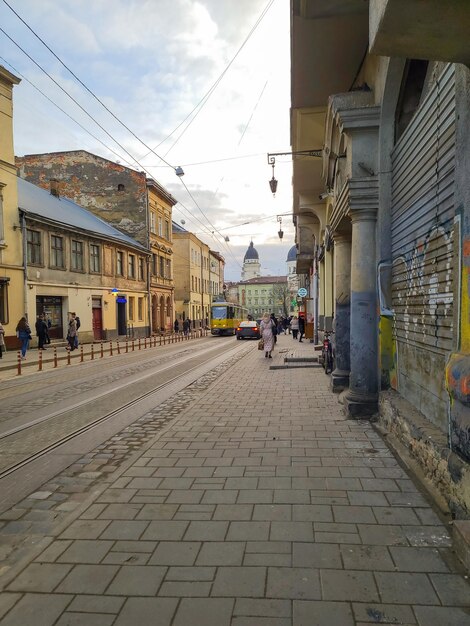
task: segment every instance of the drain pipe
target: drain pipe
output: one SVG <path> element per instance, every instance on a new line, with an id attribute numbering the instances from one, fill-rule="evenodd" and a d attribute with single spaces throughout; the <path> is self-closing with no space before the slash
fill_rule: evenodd
<path id="1" fill-rule="evenodd" d="M 27 279 L 28 281 L 27 272 L 27 241 L 26 224 L 26 220 L 25 213 L 20 210 L 20 219 L 22 238 L 23 262 L 24 281 L 23 298 L 23 303 L 24 313 L 28 321 L 28 301 L 27 294 L 28 288 Z"/>

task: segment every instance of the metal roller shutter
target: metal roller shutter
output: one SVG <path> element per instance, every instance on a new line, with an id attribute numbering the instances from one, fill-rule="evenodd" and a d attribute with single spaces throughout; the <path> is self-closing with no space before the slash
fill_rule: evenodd
<path id="1" fill-rule="evenodd" d="M 441 382 L 419 370 L 447 355 L 451 351 L 453 330 L 453 301 L 452 280 L 453 258 L 455 122 L 455 94 L 454 65 L 448 65 L 440 75 L 394 148 L 392 155 L 392 249 L 393 262 L 392 283 L 392 300 L 394 312 L 394 330 L 399 362 L 399 386 L 404 378 L 414 382 L 410 385 L 412 400 L 421 409 L 423 392 L 426 388 L 444 401 L 443 371 Z M 400 356 L 406 357 L 400 364 Z M 409 371 L 414 365 L 416 372 Z"/>

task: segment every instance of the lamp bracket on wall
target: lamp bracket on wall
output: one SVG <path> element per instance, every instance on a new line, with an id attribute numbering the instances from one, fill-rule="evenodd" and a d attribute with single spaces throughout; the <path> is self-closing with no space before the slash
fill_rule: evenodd
<path id="1" fill-rule="evenodd" d="M 321 158 L 323 157 L 323 149 L 313 149 L 311 150 L 304 150 L 287 152 L 269 153 L 267 155 L 268 164 L 272 166 L 272 177 L 269 181 L 269 185 L 274 197 L 276 191 L 278 182 L 274 175 L 275 159 L 276 156 L 303 156 Z"/>

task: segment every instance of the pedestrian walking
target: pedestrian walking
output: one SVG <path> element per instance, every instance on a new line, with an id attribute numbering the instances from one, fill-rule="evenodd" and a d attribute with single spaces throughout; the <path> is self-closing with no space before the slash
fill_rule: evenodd
<path id="1" fill-rule="evenodd" d="M 293 316 L 290 323 L 290 328 L 292 332 L 293 340 L 297 340 L 299 329 L 299 321 L 297 316 Z"/>
<path id="2" fill-rule="evenodd" d="M 299 331 L 299 342 L 301 342 L 305 332 L 305 320 L 301 315 L 298 319 Z"/>
<path id="3" fill-rule="evenodd" d="M 75 321 L 76 327 L 76 332 L 75 336 L 74 345 L 75 349 L 78 349 L 79 343 L 79 335 L 78 331 L 81 325 L 81 322 L 79 316 L 78 317 L 74 311 L 72 315 Z"/>
<path id="4" fill-rule="evenodd" d="M 31 333 L 31 329 L 29 325 L 25 316 L 23 316 L 19 321 L 16 327 L 17 336 L 21 343 L 21 355 L 23 360 L 27 359 L 26 358 L 26 353 L 29 347 L 29 343 L 32 338 Z"/>
<path id="5" fill-rule="evenodd" d="M 38 338 L 38 350 L 47 350 L 44 346 L 47 341 L 48 330 L 46 322 L 43 315 L 38 315 L 36 321 L 35 326 L 36 334 Z"/>
<path id="6" fill-rule="evenodd" d="M 185 319 L 183 322 L 183 332 L 186 337 L 189 333 L 190 325 L 190 321 L 189 319 Z"/>
<path id="7" fill-rule="evenodd" d="M 271 318 L 268 313 L 265 313 L 262 318 L 260 327 L 263 341 L 264 342 L 265 358 L 272 358 L 271 354 L 274 347 L 275 339 L 274 331 L 277 328 L 275 322 Z"/>
<path id="8" fill-rule="evenodd" d="M 72 352 L 76 347 L 77 335 L 77 324 L 74 313 L 69 313 L 69 322 L 67 336 L 68 347 L 66 348 Z"/>
<path id="9" fill-rule="evenodd" d="M 175 319 L 173 327 L 174 327 L 174 332 L 177 333 L 179 332 L 179 323 L 178 319 Z"/>
<path id="10" fill-rule="evenodd" d="M 5 331 L 3 326 L 0 322 L 0 357 L 1 359 L 4 351 L 5 353 L 5 341 L 4 339 Z"/>

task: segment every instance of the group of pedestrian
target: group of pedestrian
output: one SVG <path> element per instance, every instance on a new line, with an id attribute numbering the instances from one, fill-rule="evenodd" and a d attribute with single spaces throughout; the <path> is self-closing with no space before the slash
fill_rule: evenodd
<path id="1" fill-rule="evenodd" d="M 191 328 L 191 319 L 186 317 L 183 321 L 182 326 L 183 333 L 186 337 L 189 333 Z M 180 331 L 180 324 L 178 319 L 175 319 L 173 326 L 174 332 L 177 333 Z"/>
<path id="2" fill-rule="evenodd" d="M 290 318 L 282 317 L 278 321 L 275 316 L 266 312 L 263 316 L 260 326 L 263 343 L 263 348 L 265 352 L 265 358 L 272 358 L 272 351 L 277 340 L 277 335 L 282 333 L 286 334 L 292 332 L 293 339 L 295 340 L 299 337 L 299 342 L 303 342 L 303 338 L 305 334 L 305 320 L 303 316 L 293 316 Z"/>

